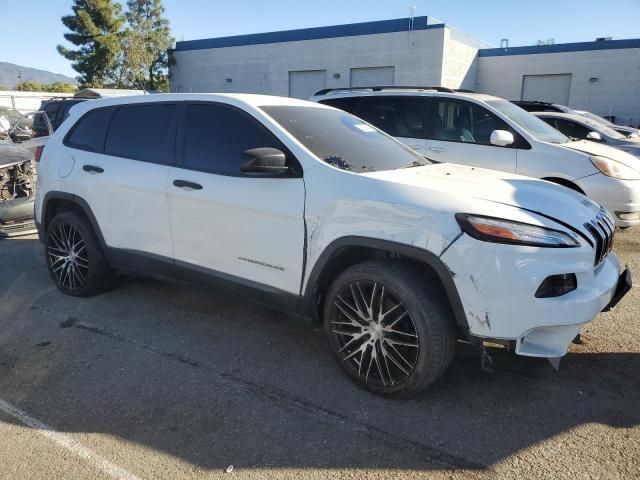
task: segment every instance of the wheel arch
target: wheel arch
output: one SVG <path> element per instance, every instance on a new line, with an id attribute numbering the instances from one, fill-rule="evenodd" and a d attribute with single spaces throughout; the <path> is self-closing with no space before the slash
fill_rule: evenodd
<path id="1" fill-rule="evenodd" d="M 100 245 L 104 252 L 108 250 L 98 223 L 88 203 L 81 197 L 67 192 L 51 191 L 45 195 L 42 206 L 42 212 L 41 221 L 38 225 L 38 231 L 41 241 L 45 242 L 48 225 L 55 216 L 59 212 L 71 209 L 79 210 L 86 218 L 89 222 L 98 239 Z"/>
<path id="2" fill-rule="evenodd" d="M 465 336 L 469 333 L 467 320 L 462 303 L 453 279 L 454 275 L 439 257 L 425 249 L 388 240 L 354 236 L 340 237 L 328 245 L 319 257 L 312 269 L 302 296 L 305 313 L 317 321 L 321 320 L 324 295 L 334 278 L 341 272 L 352 265 L 371 258 L 381 258 L 403 260 L 409 260 L 428 275 L 438 281 L 447 298 L 453 314 L 456 324 Z"/>

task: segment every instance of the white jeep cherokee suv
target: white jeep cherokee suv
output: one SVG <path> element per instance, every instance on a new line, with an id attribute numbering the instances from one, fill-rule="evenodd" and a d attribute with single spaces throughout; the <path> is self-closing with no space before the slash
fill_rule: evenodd
<path id="1" fill-rule="evenodd" d="M 565 354 L 569 343 L 601 310 L 614 306 L 629 288 L 630 280 L 611 251 L 614 229 L 609 213 L 582 195 L 550 183 L 510 174 L 447 164 L 431 164 L 410 149 L 356 117 L 333 108 L 299 100 L 269 96 L 218 94 L 167 94 L 91 101 L 78 104 L 47 145 L 40 160 L 36 218 L 51 278 L 63 293 L 80 296 L 96 295 L 110 287 L 117 273 L 141 274 L 230 289 L 298 314 L 323 320 L 331 348 L 344 370 L 361 386 L 386 396 L 410 396 L 434 382 L 451 363 L 456 339 L 467 339 L 481 348 L 486 338 L 509 345 L 520 355 L 557 358 Z"/>
<path id="2" fill-rule="evenodd" d="M 579 142 L 569 138 L 521 108 L 506 100 L 488 95 L 453 90 L 445 87 L 402 87 L 398 86 L 321 90 L 311 100 L 345 110 L 369 122 L 434 161 L 455 163 L 504 171 L 549 180 L 582 193 L 605 207 L 614 216 L 617 227 L 625 227 L 640 224 L 640 159 L 613 147 L 584 140 Z"/>

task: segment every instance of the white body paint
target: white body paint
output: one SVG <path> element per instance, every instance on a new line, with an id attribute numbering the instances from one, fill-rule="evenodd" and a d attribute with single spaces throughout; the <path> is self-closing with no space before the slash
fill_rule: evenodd
<path id="1" fill-rule="evenodd" d="M 640 159 L 631 154 L 610 146 L 587 141 L 571 141 L 564 144 L 554 144 L 539 140 L 525 128 L 493 106 L 492 102 L 503 100 L 489 95 L 460 92 L 450 93 L 433 91 L 427 88 L 423 90 L 415 89 L 391 89 L 373 92 L 365 90 L 338 90 L 325 95 L 314 96 L 310 100 L 321 103 L 342 98 L 400 97 L 407 98 L 454 100 L 473 105 L 501 120 L 528 143 L 527 148 L 522 147 L 487 145 L 464 141 L 448 141 L 429 138 L 425 139 L 400 137 L 396 138 L 428 158 L 440 162 L 446 162 L 491 169 L 539 178 L 553 178 L 569 181 L 578 186 L 589 198 L 602 205 L 611 213 L 619 227 L 623 227 L 640 224 L 640 220 L 626 220 L 617 216 L 615 212 L 640 212 L 640 180 L 626 181 L 604 175 L 591 163 L 589 156 L 594 155 L 608 157 L 640 172 Z M 640 145 L 637 140 L 629 140 L 630 144 Z M 425 111 L 425 124 L 431 122 Z M 405 112 L 399 111 L 395 114 L 400 116 Z M 547 112 L 535 114 L 542 116 Z M 359 111 L 350 111 L 356 115 Z"/>
<path id="2" fill-rule="evenodd" d="M 569 232 L 567 224 L 587 235 L 584 224 L 593 220 L 601 207 L 582 195 L 554 184 L 522 176 L 459 165 L 443 164 L 361 174 L 335 168 L 317 158 L 281 126 L 261 110 L 260 106 L 289 105 L 311 108 L 331 108 L 303 101 L 269 96 L 208 94 L 172 94 L 91 101 L 77 105 L 46 147 L 39 169 L 40 188 L 36 202 L 36 220 L 42 221 L 42 200 L 46 191 L 63 191 L 81 196 L 92 206 L 107 245 L 157 254 L 245 279 L 301 296 L 309 286 L 310 273 L 325 249 L 335 240 L 349 236 L 391 241 L 423 249 L 438 257 L 451 272 L 466 315 L 470 333 L 478 337 L 517 341 L 517 354 L 558 358 L 565 354 L 571 339 L 609 303 L 614 292 L 621 269 L 614 254 L 594 268 L 594 248 L 582 238 L 576 248 L 546 248 L 488 243 L 463 235 L 454 215 L 458 213 L 481 214 Z M 130 160 L 91 157 L 89 153 L 64 147 L 62 139 L 76 120 L 92 107 L 151 101 L 191 100 L 224 102 L 243 109 L 271 130 L 300 161 L 304 178 L 261 179 L 257 177 L 227 177 L 193 171 L 188 172 L 189 180 L 206 185 L 202 191 L 177 191 L 171 184 L 179 169 Z M 548 275 L 576 273 L 579 288 L 558 298 L 535 299 L 535 290 Z M 95 183 L 92 175 L 82 171 L 80 165 L 100 161 L 112 171 L 108 180 Z M 70 155 L 75 156 L 75 166 L 66 179 L 59 175 L 58 162 Z M 243 254 L 281 268 L 275 269 L 242 260 Z"/>

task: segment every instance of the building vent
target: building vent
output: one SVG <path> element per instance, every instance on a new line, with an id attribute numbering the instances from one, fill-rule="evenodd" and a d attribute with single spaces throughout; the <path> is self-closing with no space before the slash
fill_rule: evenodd
<path id="1" fill-rule="evenodd" d="M 596 38 L 596 41 L 599 42 L 611 41 L 612 39 L 612 37 L 610 36 L 608 37 L 600 37 Z"/>

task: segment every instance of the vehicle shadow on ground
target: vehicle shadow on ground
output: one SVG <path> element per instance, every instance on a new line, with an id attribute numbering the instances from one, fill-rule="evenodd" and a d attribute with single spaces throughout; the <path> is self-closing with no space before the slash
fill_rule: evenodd
<path id="1" fill-rule="evenodd" d="M 124 279 L 116 290 L 85 300 L 68 297 L 51 288 L 38 245 L 27 240 L 6 250 L 0 245 L 0 273 L 7 281 L 0 289 L 0 397 L 56 429 L 65 432 L 99 432 L 166 453 L 206 469 L 221 469 L 232 463 L 238 468 L 321 468 L 414 469 L 451 468 L 484 469 L 521 450 L 587 423 L 599 423 L 619 428 L 640 426 L 640 378 L 640 353 L 592 353 L 585 344 L 565 358 L 556 373 L 545 360 L 518 358 L 501 349 L 492 350 L 496 366 L 493 375 L 480 371 L 478 355 L 468 345 L 460 344 L 452 368 L 433 388 L 415 400 L 403 401 L 380 399 L 353 386 L 332 359 L 319 327 L 237 299 L 206 291 L 141 279 Z"/>

